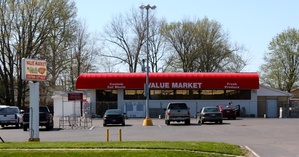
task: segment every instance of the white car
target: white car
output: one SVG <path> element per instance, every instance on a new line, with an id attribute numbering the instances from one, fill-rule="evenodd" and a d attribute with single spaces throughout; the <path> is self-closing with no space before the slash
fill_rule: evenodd
<path id="1" fill-rule="evenodd" d="M 1 104 L 0 109 L 0 123 L 1 127 L 4 127 L 9 125 L 13 125 L 17 128 L 21 127 L 23 122 L 22 117 L 22 116 L 18 107 L 16 106 L 2 106 Z"/>

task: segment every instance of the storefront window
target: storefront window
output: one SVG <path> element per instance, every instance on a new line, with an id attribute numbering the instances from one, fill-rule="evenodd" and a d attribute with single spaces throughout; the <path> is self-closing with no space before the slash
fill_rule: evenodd
<path id="1" fill-rule="evenodd" d="M 127 100 L 136 100 L 134 99 L 140 100 L 145 99 L 144 92 L 144 90 L 124 90 L 124 99 Z"/>
<path id="2" fill-rule="evenodd" d="M 226 91 L 225 95 L 227 99 L 236 99 L 238 96 L 238 90 L 226 90 L 225 93 Z"/>
<path id="3" fill-rule="evenodd" d="M 165 100 L 170 99 L 174 99 L 174 90 L 162 90 L 161 97 L 161 99 L 167 99 Z"/>
<path id="4" fill-rule="evenodd" d="M 201 90 L 201 98 L 204 99 L 213 99 L 213 90 Z"/>
<path id="5" fill-rule="evenodd" d="M 251 99 L 251 91 L 249 90 L 239 90 L 238 92 L 239 94 L 237 98 L 238 99 L 249 99 L 247 100 Z"/>
<path id="6" fill-rule="evenodd" d="M 96 100 L 99 101 L 117 101 L 117 90 L 97 90 L 96 93 Z"/>
<path id="7" fill-rule="evenodd" d="M 224 90 L 213 90 L 213 99 L 225 99 Z"/>
<path id="8" fill-rule="evenodd" d="M 150 90 L 150 99 L 157 100 L 163 99 L 161 98 L 162 96 L 161 97 L 162 90 Z"/>
<path id="9" fill-rule="evenodd" d="M 171 99 L 182 100 L 213 100 L 232 99 L 251 99 L 251 90 L 194 90 L 174 89 L 173 90 L 167 89 L 163 90 L 157 89 L 151 89 L 150 92 L 150 99 L 153 100 L 167 100 Z M 124 99 L 127 100 L 145 100 L 145 96 L 144 95 L 143 90 L 124 90 Z"/>

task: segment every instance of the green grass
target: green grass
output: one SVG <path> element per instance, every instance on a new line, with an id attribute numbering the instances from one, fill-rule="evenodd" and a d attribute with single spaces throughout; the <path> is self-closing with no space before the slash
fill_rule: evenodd
<path id="1" fill-rule="evenodd" d="M 236 156 L 245 156 L 246 151 L 239 146 L 225 143 L 205 142 L 171 142 L 149 141 L 140 141 L 136 142 L 16 142 L 0 143 L 0 152 L 1 156 L 17 156 L 23 157 L 38 156 L 59 156 L 64 157 L 69 156 L 80 157 L 89 156 L 87 157 L 100 156 L 115 156 L 132 157 L 136 156 L 141 157 L 157 156 L 168 157 L 177 157 L 175 156 L 184 157 L 200 156 L 207 157 L 218 157 L 227 155 Z"/>

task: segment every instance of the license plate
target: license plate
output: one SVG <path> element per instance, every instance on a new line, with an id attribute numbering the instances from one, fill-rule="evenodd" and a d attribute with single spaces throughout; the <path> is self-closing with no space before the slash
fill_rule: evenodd
<path id="1" fill-rule="evenodd" d="M 179 120 L 183 119 L 180 117 L 175 118 L 178 120 Z"/>
<path id="2" fill-rule="evenodd" d="M 230 111 L 225 111 L 228 113 L 230 113 Z"/>
<path id="3" fill-rule="evenodd" d="M 212 114 L 210 115 L 214 117 L 215 115 L 216 114 Z"/>

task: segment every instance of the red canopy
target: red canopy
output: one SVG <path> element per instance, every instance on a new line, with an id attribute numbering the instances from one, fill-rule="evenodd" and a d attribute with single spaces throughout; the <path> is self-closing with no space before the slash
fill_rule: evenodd
<path id="1" fill-rule="evenodd" d="M 257 73 L 149 73 L 149 85 L 151 89 L 259 89 L 259 77 Z M 77 90 L 94 89 L 143 89 L 146 81 L 146 73 L 82 73 L 77 79 L 76 86 Z"/>

